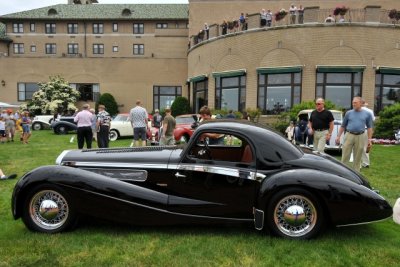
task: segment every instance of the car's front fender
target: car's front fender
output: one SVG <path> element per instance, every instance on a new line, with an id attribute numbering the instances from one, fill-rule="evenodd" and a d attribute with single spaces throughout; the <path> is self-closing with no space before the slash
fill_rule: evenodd
<path id="1" fill-rule="evenodd" d="M 94 172 L 71 167 L 59 166 L 55 165 L 53 166 L 45 166 L 37 168 L 25 174 L 16 184 L 13 192 L 12 201 L 12 210 L 15 220 L 21 216 L 25 197 L 31 188 L 39 184 L 51 184 L 56 185 L 62 188 L 71 195 L 85 208 L 89 208 L 89 212 L 85 211 L 89 215 L 97 215 L 101 216 L 101 214 L 90 214 L 90 207 L 85 207 L 89 201 L 96 202 L 96 199 L 103 201 L 107 199 L 114 200 L 124 203 L 130 203 L 133 205 L 141 205 L 156 208 L 165 208 L 168 201 L 168 195 L 132 184 L 123 181 L 117 178 L 113 178 Z"/>
<path id="2" fill-rule="evenodd" d="M 305 189 L 314 195 L 321 203 L 324 208 L 324 213 L 334 225 L 353 224 L 369 222 L 384 219 L 392 215 L 392 209 L 389 203 L 381 196 L 374 191 L 362 185 L 353 182 L 339 176 L 316 170 L 304 169 L 293 169 L 276 173 L 263 180 L 258 199 L 258 204 L 260 209 L 266 210 L 270 199 L 277 191 L 290 187 L 295 187 Z"/>

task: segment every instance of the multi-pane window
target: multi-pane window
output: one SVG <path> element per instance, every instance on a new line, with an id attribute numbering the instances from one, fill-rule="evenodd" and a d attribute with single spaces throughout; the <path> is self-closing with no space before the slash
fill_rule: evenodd
<path id="1" fill-rule="evenodd" d="M 13 23 L 13 33 L 23 33 L 24 31 L 23 23 Z"/>
<path id="2" fill-rule="evenodd" d="M 100 95 L 99 88 L 99 84 L 79 84 L 71 83 L 70 86 L 80 92 L 80 98 L 77 100 L 82 101 L 94 101 L 94 102 L 98 101 Z"/>
<path id="3" fill-rule="evenodd" d="M 144 45 L 142 44 L 134 44 L 133 47 L 133 54 L 136 55 L 144 55 Z"/>
<path id="4" fill-rule="evenodd" d="M 14 50 L 13 48 L 14 54 L 24 54 L 24 44 L 22 43 L 14 43 L 13 46 Z"/>
<path id="5" fill-rule="evenodd" d="M 48 34 L 55 34 L 56 32 L 56 24 L 54 23 L 46 23 L 45 26 L 45 33 Z"/>
<path id="6" fill-rule="evenodd" d="M 215 80 L 216 84 L 215 99 L 215 109 L 223 109 L 237 111 L 245 111 L 246 95 L 246 78 L 245 74 L 240 76 L 228 77 L 216 77 Z"/>
<path id="7" fill-rule="evenodd" d="M 375 114 L 377 114 L 386 107 L 400 102 L 400 74 L 384 74 L 376 73 L 375 92 L 375 99 L 374 108 Z"/>
<path id="8" fill-rule="evenodd" d="M 30 47 L 30 51 L 33 53 L 37 52 L 36 51 L 36 45 L 31 45 Z"/>
<path id="9" fill-rule="evenodd" d="M 133 26 L 133 33 L 136 34 L 143 34 L 144 32 L 144 24 L 142 23 L 134 23 Z"/>
<path id="10" fill-rule="evenodd" d="M 56 54 L 56 44 L 54 43 L 49 43 L 45 45 L 45 53 L 48 54 Z"/>
<path id="11" fill-rule="evenodd" d="M 113 23 L 113 32 L 118 32 L 118 23 Z"/>
<path id="12" fill-rule="evenodd" d="M 294 105 L 300 103 L 301 99 L 301 72 L 296 72 L 292 73 L 271 73 L 259 74 L 258 79 L 258 102 L 257 107 L 262 110 L 262 114 L 279 114 L 287 111 Z"/>
<path id="13" fill-rule="evenodd" d="M 39 90 L 39 87 L 37 83 L 18 83 L 18 101 L 24 101 L 31 100 L 34 93 Z"/>
<path id="14" fill-rule="evenodd" d="M 78 44 L 74 44 L 70 43 L 69 45 L 68 43 L 68 54 L 78 54 L 79 52 L 79 48 Z"/>
<path id="15" fill-rule="evenodd" d="M 68 29 L 68 34 L 78 34 L 78 24 L 76 23 L 68 23 L 67 27 Z"/>
<path id="16" fill-rule="evenodd" d="M 321 97 L 334 103 L 338 108 L 342 108 L 346 110 L 352 109 L 352 101 L 353 97 L 357 96 L 361 96 L 362 91 L 362 72 L 346 72 L 342 73 L 330 72 L 317 72 L 316 87 L 316 98 Z"/>
<path id="17" fill-rule="evenodd" d="M 93 54 L 104 54 L 104 44 L 93 44 Z"/>
<path id="18" fill-rule="evenodd" d="M 157 23 L 156 26 L 157 29 L 164 29 L 168 28 L 168 23 Z"/>
<path id="19" fill-rule="evenodd" d="M 176 98 L 177 97 L 182 95 L 182 90 L 181 86 L 154 86 L 153 89 L 153 109 L 164 109 L 167 107 L 171 107 L 171 106 L 173 102 Z"/>
<path id="20" fill-rule="evenodd" d="M 104 27 L 103 23 L 93 23 L 93 33 L 96 34 L 103 34 L 104 32 Z"/>
<path id="21" fill-rule="evenodd" d="M 206 78 L 205 80 L 199 81 L 193 83 L 193 113 L 197 113 L 202 106 L 207 105 L 208 105 L 208 81 Z"/>
<path id="22" fill-rule="evenodd" d="M 30 32 L 35 32 L 36 30 L 35 23 L 30 23 Z"/>

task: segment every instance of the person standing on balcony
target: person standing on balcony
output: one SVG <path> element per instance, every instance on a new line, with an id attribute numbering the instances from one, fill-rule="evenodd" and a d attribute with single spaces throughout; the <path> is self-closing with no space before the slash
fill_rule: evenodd
<path id="1" fill-rule="evenodd" d="M 227 33 L 228 24 L 226 20 L 223 20 L 223 23 L 221 25 L 222 31 L 222 35 L 226 35 Z"/>
<path id="2" fill-rule="evenodd" d="M 295 24 L 296 22 L 296 17 L 297 7 L 292 3 L 289 9 L 290 17 L 290 24 Z"/>
<path id="3" fill-rule="evenodd" d="M 303 24 L 304 20 L 304 9 L 302 5 L 300 5 L 298 11 L 297 9 L 298 15 L 298 24 Z"/>
<path id="4" fill-rule="evenodd" d="M 265 27 L 267 23 L 267 13 L 265 9 L 262 9 L 260 13 L 260 25 L 261 27 Z"/>
<path id="5" fill-rule="evenodd" d="M 266 23 L 267 27 L 271 27 L 272 23 L 273 14 L 272 13 L 270 9 L 268 9 L 266 15 Z"/>
<path id="6" fill-rule="evenodd" d="M 207 23 L 204 24 L 204 29 L 203 30 L 205 33 L 206 37 L 205 37 L 207 41 L 209 38 L 209 27 Z"/>

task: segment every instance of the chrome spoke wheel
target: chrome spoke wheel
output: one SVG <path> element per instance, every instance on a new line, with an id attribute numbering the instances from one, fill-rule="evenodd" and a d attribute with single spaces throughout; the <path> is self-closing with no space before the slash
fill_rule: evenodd
<path id="1" fill-rule="evenodd" d="M 318 217 L 317 211 L 312 202 L 307 197 L 300 195 L 288 195 L 278 201 L 275 207 L 273 214 L 274 223 L 279 231 L 286 236 L 294 238 L 301 237 L 306 235 L 313 230 L 316 224 Z"/>
<path id="2" fill-rule="evenodd" d="M 65 224 L 68 219 L 69 213 L 69 207 L 67 202 L 63 195 L 62 195 L 56 191 L 50 190 L 44 190 L 36 193 L 31 199 L 29 203 L 29 214 L 32 221 L 38 227 L 44 230 L 53 230 L 57 229 L 61 227 Z"/>

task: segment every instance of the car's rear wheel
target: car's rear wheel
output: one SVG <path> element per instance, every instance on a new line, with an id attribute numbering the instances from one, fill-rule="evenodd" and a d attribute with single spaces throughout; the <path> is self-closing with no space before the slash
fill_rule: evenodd
<path id="1" fill-rule="evenodd" d="M 117 140 L 119 136 L 118 132 L 114 129 L 111 129 L 109 133 L 109 140 L 111 141 L 115 141 Z"/>
<path id="2" fill-rule="evenodd" d="M 42 128 L 43 128 L 41 123 L 37 122 L 36 122 L 32 124 L 32 129 L 35 130 L 42 130 Z"/>
<path id="3" fill-rule="evenodd" d="M 297 188 L 287 188 L 273 196 L 267 208 L 267 224 L 272 233 L 278 236 L 290 239 L 309 239 L 314 237 L 322 231 L 324 224 L 324 216 L 321 206 L 315 197 L 309 192 L 303 189 Z"/>
<path id="4" fill-rule="evenodd" d="M 59 125 L 61 126 L 57 126 L 56 131 L 56 133 L 61 134 L 67 134 L 68 132 L 67 127 L 63 125 Z"/>
<path id="5" fill-rule="evenodd" d="M 58 233 L 72 228 L 76 225 L 77 219 L 75 213 L 75 209 L 68 194 L 62 189 L 54 185 L 39 185 L 29 192 L 23 207 L 22 219 L 28 229 L 39 232 L 50 233 Z"/>

